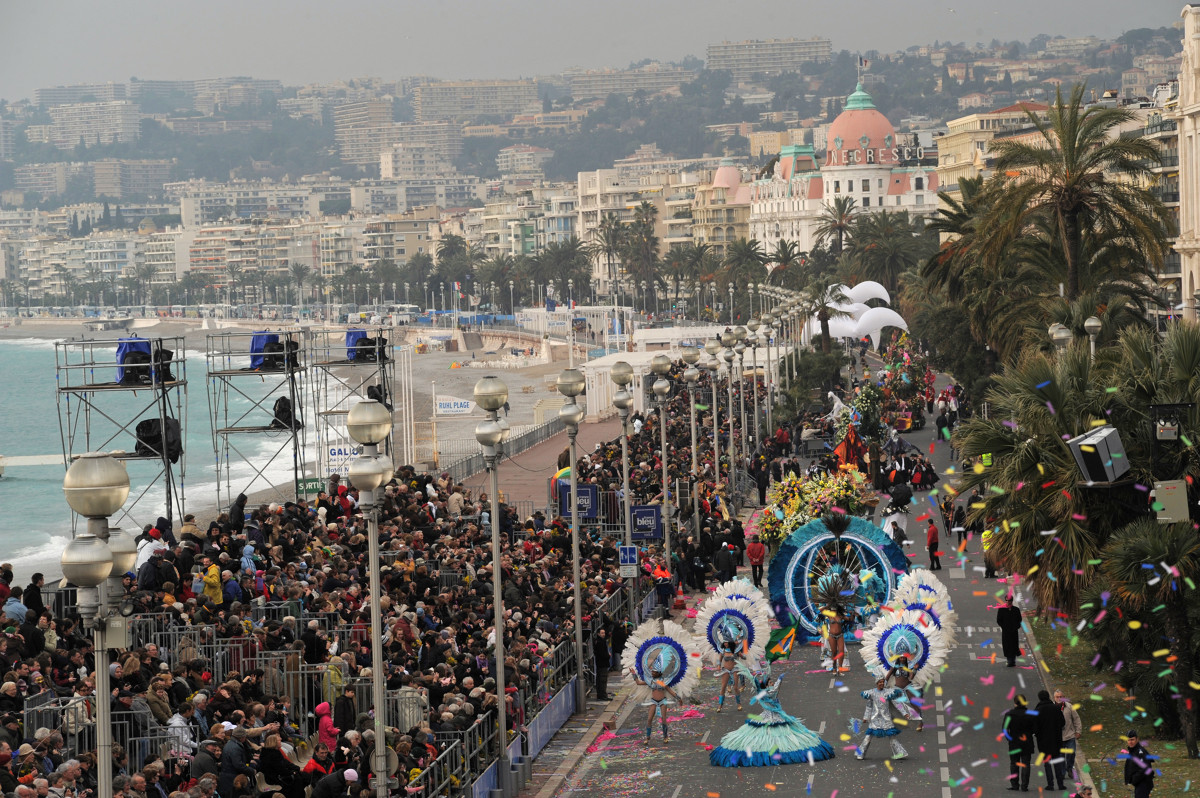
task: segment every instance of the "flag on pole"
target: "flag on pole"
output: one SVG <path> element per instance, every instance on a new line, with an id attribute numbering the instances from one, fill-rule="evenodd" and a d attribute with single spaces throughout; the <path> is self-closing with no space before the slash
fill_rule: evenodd
<path id="1" fill-rule="evenodd" d="M 797 635 L 798 619 L 793 625 L 773 631 L 770 636 L 767 647 L 766 657 L 769 662 L 784 658 L 790 658 Z"/>

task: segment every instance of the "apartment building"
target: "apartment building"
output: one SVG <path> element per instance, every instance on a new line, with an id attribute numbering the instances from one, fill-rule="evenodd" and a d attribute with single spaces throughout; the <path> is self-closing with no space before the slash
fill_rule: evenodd
<path id="1" fill-rule="evenodd" d="M 167 160 L 146 160 L 106 159 L 92 163 L 93 177 L 93 189 L 95 196 L 123 199 L 135 196 L 157 195 L 162 193 L 163 186 L 170 178 L 173 161 Z"/>
<path id="2" fill-rule="evenodd" d="M 741 171 L 733 164 L 732 160 L 727 159 L 714 173 L 711 182 L 700 185 L 696 188 L 691 205 L 691 235 L 696 244 L 709 244 L 716 255 L 723 257 L 729 244 L 741 238 L 748 238 L 750 229 L 750 185 L 743 182 Z"/>
<path id="3" fill-rule="evenodd" d="M 435 177 L 402 179 L 383 181 L 361 181 L 351 188 L 351 206 L 354 211 L 371 214 L 396 214 L 420 207 L 433 206 L 446 208 L 467 206 L 486 199 L 486 185 L 476 176 L 444 175 Z"/>
<path id="4" fill-rule="evenodd" d="M 555 150 L 524 144 L 517 144 L 501 149 L 497 155 L 496 160 L 497 167 L 502 175 L 517 174 L 529 175 L 531 174 L 540 175 L 544 164 L 554 156 Z"/>
<path id="5" fill-rule="evenodd" d="M 48 109 L 53 122 L 48 131 L 49 142 L 61 149 L 71 149 L 81 144 L 92 146 L 97 144 L 128 143 L 136 142 L 140 136 L 140 124 L 141 116 L 135 105 L 128 101 L 110 101 L 58 105 Z"/>
<path id="6" fill-rule="evenodd" d="M 319 198 L 308 186 L 277 183 L 233 182 L 227 184 L 202 181 L 190 181 L 180 184 L 165 184 L 163 190 L 170 196 L 178 196 L 183 226 L 191 228 L 225 218 L 272 219 L 312 218 L 320 215 Z"/>
<path id="7" fill-rule="evenodd" d="M 1123 135 L 1142 138 L 1154 142 L 1160 154 L 1160 163 L 1151 166 L 1152 176 L 1151 190 L 1163 204 L 1171 219 L 1174 229 L 1179 230 L 1181 218 L 1181 174 L 1179 121 L 1174 117 L 1178 98 L 1174 98 L 1164 111 L 1151 111 L 1146 118 L 1144 127 L 1127 132 Z M 1167 308 L 1157 311 L 1159 329 L 1163 330 L 1170 319 L 1179 315 L 1178 306 L 1195 298 L 1184 294 L 1182 259 L 1179 251 L 1172 251 L 1165 259 L 1157 274 L 1158 287 Z M 1172 241 L 1172 246 L 1179 242 L 1177 238 Z"/>
<path id="8" fill-rule="evenodd" d="M 654 63 L 633 69 L 572 70 L 564 72 L 570 96 L 576 100 L 597 98 L 602 100 L 612 94 L 631 96 L 639 91 L 650 95 L 669 90 L 676 90 L 682 85 L 695 79 L 696 73 L 687 69 Z"/>
<path id="9" fill-rule="evenodd" d="M 394 126 L 393 141 L 407 146 L 427 148 L 438 160 L 450 162 L 461 155 L 463 151 L 463 136 L 461 126 L 451 122 L 426 122 L 424 123 L 401 123 Z"/>
<path id="10" fill-rule="evenodd" d="M 457 171 L 450 162 L 439 157 L 431 147 L 419 145 L 409 145 L 396 143 L 380 154 L 380 176 L 381 180 L 424 178 L 447 174 L 453 174 Z"/>
<path id="11" fill-rule="evenodd" d="M 957 195 L 959 182 L 965 178 L 977 176 L 986 172 L 990 157 L 989 144 L 999 134 L 1006 134 L 1033 126 L 1028 116 L 1031 112 L 1040 118 L 1045 119 L 1049 107 L 1039 103 L 1023 102 L 987 112 L 972 114 L 947 122 L 948 133 L 937 140 L 938 180 L 942 190 L 952 195 Z"/>
<path id="12" fill-rule="evenodd" d="M 15 146 L 16 142 L 15 133 L 17 125 L 16 120 L 0 119 L 0 161 L 12 161 L 15 157 Z"/>
<path id="13" fill-rule="evenodd" d="M 126 85 L 122 83 L 106 82 L 108 83 L 87 83 L 36 89 L 34 93 L 34 103 L 44 109 L 60 105 L 73 104 L 85 102 L 101 102 L 122 101 L 127 99 Z"/>
<path id="14" fill-rule="evenodd" d="M 537 86 L 534 80 L 471 80 L 437 82 L 417 87 L 413 90 L 412 105 L 416 119 L 421 122 L 450 120 L 463 121 L 482 116 L 497 115 L 508 117 L 516 114 L 535 111 L 539 108 Z"/>
<path id="15" fill-rule="evenodd" d="M 399 265 L 405 264 L 414 255 L 420 253 L 434 254 L 432 229 L 436 228 L 440 213 L 436 205 L 414 209 L 409 212 L 366 223 L 362 236 L 365 262 L 370 265 L 382 260 L 389 260 Z"/>
<path id="16" fill-rule="evenodd" d="M 165 231 L 159 231 L 149 234 L 144 241 L 143 250 L 144 263 L 155 265 L 155 275 L 152 280 L 153 284 L 165 285 L 174 283 L 186 272 L 190 264 L 189 253 L 197 231 L 180 227 Z"/>
<path id="17" fill-rule="evenodd" d="M 808 39 L 796 38 L 710 43 L 707 48 L 706 68 L 710 70 L 729 70 L 736 82 L 745 82 L 758 73 L 771 75 L 801 71 L 805 63 L 828 63 L 832 57 L 832 41 L 825 38 L 813 37 Z"/>
<path id="18" fill-rule="evenodd" d="M 1049 40 L 1042 51 L 1051 58 L 1082 59 L 1089 51 L 1099 49 L 1101 42 L 1097 37 L 1093 36 L 1066 38 L 1061 37 Z"/>
<path id="19" fill-rule="evenodd" d="M 59 162 L 51 163 L 30 164 L 14 167 L 14 182 L 18 191 L 37 194 L 43 197 L 57 196 L 65 192 L 69 170 L 73 175 L 86 168 L 88 164 Z"/>
<path id="20" fill-rule="evenodd" d="M 379 163 L 380 155 L 395 142 L 396 136 L 391 97 L 386 97 L 359 102 L 345 103 L 335 107 L 333 112 L 336 142 L 341 160 L 348 164 L 371 165 Z"/>

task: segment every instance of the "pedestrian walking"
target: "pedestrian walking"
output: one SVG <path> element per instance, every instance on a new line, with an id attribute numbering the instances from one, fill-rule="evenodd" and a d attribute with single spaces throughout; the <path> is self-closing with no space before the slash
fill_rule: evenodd
<path id="1" fill-rule="evenodd" d="M 1136 730 L 1130 730 L 1126 736 L 1126 749 L 1118 758 L 1125 758 L 1124 773 L 1124 783 L 1133 787 L 1133 798 L 1149 798 L 1154 788 L 1155 768 L 1154 763 L 1157 759 L 1141 743 Z"/>
<path id="2" fill-rule="evenodd" d="M 729 543 L 723 543 L 714 558 L 714 566 L 717 572 L 719 582 L 722 584 L 729 581 L 733 578 L 735 572 L 734 557 Z"/>
<path id="3" fill-rule="evenodd" d="M 1005 603 L 998 611 L 996 621 L 1002 632 L 1002 644 L 1003 654 L 1007 661 L 1007 667 L 1015 667 L 1017 657 L 1021 652 L 1019 641 L 1019 634 L 1022 622 L 1021 610 L 1015 605 L 1013 594 L 1008 594 L 1005 598 Z"/>
<path id="4" fill-rule="evenodd" d="M 1003 735 L 1008 742 L 1008 750 L 1010 762 L 1009 790 L 1029 791 L 1030 767 L 1034 750 L 1035 720 L 1028 714 L 1027 701 L 1024 695 L 1017 694 L 1014 699 L 1014 706 L 1004 714 Z"/>
<path id="5" fill-rule="evenodd" d="M 939 531 L 935 520 L 931 517 L 927 531 L 927 545 L 930 561 L 930 570 L 941 570 L 941 565 L 939 555 Z"/>
<path id="6" fill-rule="evenodd" d="M 595 682 L 597 700 L 604 701 L 610 700 L 607 691 L 608 676 L 611 664 L 611 654 L 607 630 L 601 625 L 593 634 L 593 648 L 595 659 Z"/>
<path id="7" fill-rule="evenodd" d="M 1062 690 L 1058 689 L 1054 693 L 1054 701 L 1062 713 L 1065 723 L 1062 734 L 1062 752 L 1065 760 L 1064 769 L 1067 778 L 1076 779 L 1074 768 L 1078 741 L 1082 735 L 1082 724 L 1077 710 L 1065 696 Z"/>
<path id="8" fill-rule="evenodd" d="M 764 571 L 764 567 L 766 552 L 766 546 L 758 539 L 756 538 L 747 546 L 746 553 L 752 568 L 752 581 L 755 586 L 761 588 Z"/>
<path id="9" fill-rule="evenodd" d="M 1041 690 L 1038 695 L 1039 701 L 1035 708 L 1037 723 L 1037 745 L 1046 779 L 1046 790 L 1064 790 L 1064 759 L 1062 753 L 1062 739 L 1065 722 L 1061 711 L 1051 698 L 1049 691 Z"/>

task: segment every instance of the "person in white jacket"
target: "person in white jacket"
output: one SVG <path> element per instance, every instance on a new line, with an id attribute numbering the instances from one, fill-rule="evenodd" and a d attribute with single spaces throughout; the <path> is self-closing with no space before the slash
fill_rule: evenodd
<path id="1" fill-rule="evenodd" d="M 161 550 L 165 552 L 168 548 L 166 544 L 159 538 L 148 536 L 139 541 L 136 563 L 134 570 L 135 574 L 151 558 L 156 551 Z M 152 530 L 152 532 L 157 532 L 157 530 Z"/>
<path id="2" fill-rule="evenodd" d="M 1062 749 L 1065 759 L 1064 766 L 1066 773 L 1074 779 L 1074 767 L 1078 740 L 1082 735 L 1082 723 L 1077 711 L 1070 701 L 1066 699 L 1065 695 L 1060 688 L 1054 692 L 1053 700 L 1062 712 L 1065 723 L 1062 732 Z"/>
<path id="3" fill-rule="evenodd" d="M 198 750 L 198 744 L 194 738 L 190 721 L 195 709 L 190 702 L 183 702 L 178 709 L 171 717 L 168 722 L 168 737 L 173 751 L 191 756 Z"/>

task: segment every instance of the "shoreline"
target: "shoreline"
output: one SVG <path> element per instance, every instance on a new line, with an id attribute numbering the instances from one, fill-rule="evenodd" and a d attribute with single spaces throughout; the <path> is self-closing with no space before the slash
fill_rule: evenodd
<path id="1" fill-rule="evenodd" d="M 566 363 L 553 361 L 515 368 L 452 368 L 452 364 L 465 361 L 490 362 L 508 354 L 501 350 L 432 353 L 412 356 L 412 413 L 415 444 L 429 446 L 432 432 L 433 396 L 470 399 L 476 382 L 487 374 L 496 374 L 508 384 L 510 395 L 509 422 L 515 429 L 535 424 L 534 405 L 539 399 L 554 394 L 553 379 Z M 175 319 L 128 331 L 87 332 L 81 319 L 21 319 L 21 325 L 0 326 L 0 345 L 38 342 L 48 344 L 69 338 L 114 339 L 131 334 L 147 337 L 181 337 L 189 354 L 188 366 L 203 373 L 206 336 L 223 330 L 200 330 L 200 319 Z M 212 461 L 202 447 L 200 460 L 189 459 L 185 514 L 194 514 L 201 529 L 226 509 L 218 505 Z M 28 530 L 46 535 L 39 544 L 12 541 L 20 553 L 18 571 L 42 571 L 49 580 L 60 575 L 58 537 L 68 534 L 55 519 L 53 524 Z M 443 454 L 438 464 L 441 468 L 477 450 L 473 428 L 484 416 L 478 412 L 469 416 L 437 417 L 437 438 Z M 248 494 L 248 507 L 295 499 L 289 478 L 275 478 L 270 486 L 260 480 Z M 208 429 L 204 379 L 191 378 L 188 391 L 189 420 Z M 49 428 L 41 429 L 41 449 L 62 451 L 56 424 L 52 436 Z M 397 345 L 430 332 L 427 328 L 398 328 Z M 254 320 L 250 326 L 224 328 L 242 332 L 291 326 Z M 487 343 L 517 343 L 517 335 L 505 330 Z M 53 414 L 53 396 L 40 399 Z M 182 525 L 182 518 L 175 518 L 174 527 L 176 534 Z M 128 519 L 122 527 L 139 534 Z M 37 492 L 44 501 L 47 486 L 40 486 Z M 192 441 L 191 457 L 195 457 L 197 441 Z M 34 466 L 21 469 L 47 469 L 51 466 Z M 230 489 L 240 490 L 235 479 Z M 144 511 L 137 513 L 139 522 L 143 520 Z M 200 471 L 197 462 L 207 462 Z M 0 484 L 11 479 L 15 469 Z M 40 551 L 29 551 L 35 546 L 42 546 Z"/>

